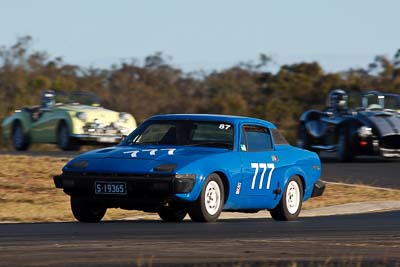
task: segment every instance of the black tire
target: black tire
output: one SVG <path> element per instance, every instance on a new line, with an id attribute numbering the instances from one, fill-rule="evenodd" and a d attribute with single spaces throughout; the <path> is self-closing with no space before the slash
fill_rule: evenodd
<path id="1" fill-rule="evenodd" d="M 71 196 L 70 202 L 71 204 L 71 209 L 74 216 L 79 222 L 92 223 L 96 223 L 100 221 L 104 216 L 106 212 L 107 208 L 101 206 L 93 202 L 89 199 L 81 197 Z"/>
<path id="2" fill-rule="evenodd" d="M 80 148 L 76 141 L 70 136 L 70 132 L 68 127 L 66 123 L 62 121 L 57 130 L 57 144 L 59 148 L 65 151 L 75 151 L 80 149 Z"/>
<path id="3" fill-rule="evenodd" d="M 348 134 L 346 133 L 345 129 L 341 129 L 339 133 L 337 145 L 337 157 L 339 161 L 344 162 L 350 162 L 353 160 L 354 156 L 351 150 L 351 146 L 349 140 Z"/>
<path id="4" fill-rule="evenodd" d="M 311 147 L 310 138 L 307 132 L 307 130 L 304 123 L 301 123 L 299 128 L 299 132 L 298 135 L 301 143 L 300 147 L 307 150 L 310 150 Z"/>
<path id="5" fill-rule="evenodd" d="M 293 176 L 288 182 L 282 196 L 280 201 L 277 207 L 269 211 L 273 219 L 279 221 L 291 221 L 297 219 L 298 216 L 301 210 L 303 199 L 303 188 L 301 180 L 298 176 Z"/>
<path id="6" fill-rule="evenodd" d="M 218 174 L 212 173 L 214 174 L 209 175 L 205 181 L 203 187 L 199 196 L 195 203 L 189 208 L 189 215 L 192 220 L 196 222 L 213 222 L 217 220 L 223 208 L 224 204 L 224 188 L 222 180 Z"/>
<path id="7" fill-rule="evenodd" d="M 160 217 L 163 221 L 170 222 L 181 222 L 185 217 L 187 213 L 188 212 L 184 209 L 172 208 L 162 208 L 158 213 Z"/>
<path id="8" fill-rule="evenodd" d="M 18 151 L 24 151 L 28 149 L 30 145 L 30 138 L 28 134 L 24 133 L 23 128 L 20 122 L 16 122 L 13 128 L 12 135 L 12 141 L 14 148 Z"/>

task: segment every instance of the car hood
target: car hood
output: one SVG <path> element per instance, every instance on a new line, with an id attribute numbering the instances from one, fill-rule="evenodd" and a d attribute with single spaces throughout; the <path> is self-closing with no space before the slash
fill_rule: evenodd
<path id="1" fill-rule="evenodd" d="M 367 117 L 371 123 L 379 132 L 381 136 L 391 135 L 396 134 L 400 134 L 400 118 L 396 112 L 396 114 L 388 112 L 380 111 L 382 112 L 369 112 L 362 114 Z"/>
<path id="2" fill-rule="evenodd" d="M 231 150 L 226 149 L 201 147 L 167 146 L 117 146 L 115 147 L 100 149 L 85 153 L 72 160 L 64 167 L 64 171 L 81 171 L 99 173 L 151 173 L 155 172 L 154 168 L 161 165 L 168 165 L 175 166 L 168 172 L 177 171 L 196 161 L 204 159 L 222 153 L 227 153 Z M 83 170 L 80 165 L 80 162 L 87 162 L 87 165 Z M 76 164 L 77 168 L 74 167 Z"/>
<path id="3" fill-rule="evenodd" d="M 59 107 L 59 109 L 74 113 L 82 112 L 85 113 L 87 122 L 94 122 L 95 120 L 99 120 L 105 122 L 111 122 L 118 121 L 119 119 L 119 113 L 115 111 L 103 108 L 104 107 L 98 107 L 86 105 L 64 105 Z"/>

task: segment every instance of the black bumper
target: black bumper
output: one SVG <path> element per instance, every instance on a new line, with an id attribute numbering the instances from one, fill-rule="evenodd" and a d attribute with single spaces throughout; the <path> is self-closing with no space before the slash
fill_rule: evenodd
<path id="1" fill-rule="evenodd" d="M 317 197 L 323 195 L 326 186 L 325 183 L 320 180 L 317 180 L 317 181 L 314 185 L 313 191 L 311 197 Z"/>
<path id="2" fill-rule="evenodd" d="M 106 174 L 66 173 L 59 176 L 54 176 L 54 181 L 56 188 L 62 188 L 66 194 L 73 196 L 78 196 L 90 198 L 103 203 L 110 207 L 124 207 L 128 209 L 134 209 L 138 207 L 142 208 L 146 206 L 152 207 L 170 201 L 174 194 L 191 192 L 195 182 L 195 178 L 177 178 L 171 175 L 128 175 Z M 122 195 L 116 194 L 95 194 L 95 181 L 110 182 L 122 182 L 126 183 L 126 194 Z"/>

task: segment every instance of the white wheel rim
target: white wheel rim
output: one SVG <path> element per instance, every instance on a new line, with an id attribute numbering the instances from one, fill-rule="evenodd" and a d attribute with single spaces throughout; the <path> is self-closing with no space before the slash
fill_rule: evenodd
<path id="1" fill-rule="evenodd" d="M 295 214 L 298 210 L 300 203 L 300 189 L 298 183 L 294 181 L 291 181 L 288 185 L 286 193 L 286 206 L 290 214 Z"/>
<path id="2" fill-rule="evenodd" d="M 215 181 L 211 181 L 207 184 L 205 192 L 205 207 L 207 212 L 211 215 L 215 215 L 219 209 L 221 204 L 221 195 L 219 185 Z"/>

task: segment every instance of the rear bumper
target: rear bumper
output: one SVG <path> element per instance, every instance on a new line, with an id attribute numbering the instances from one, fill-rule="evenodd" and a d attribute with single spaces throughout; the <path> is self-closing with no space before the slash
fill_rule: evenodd
<path id="1" fill-rule="evenodd" d="M 89 198 L 109 207 L 119 207 L 127 209 L 133 209 L 152 210 L 156 209 L 160 206 L 175 199 L 175 194 L 190 193 L 195 185 L 195 178 L 177 178 L 171 175 L 161 175 L 157 176 L 151 175 L 119 175 L 71 173 L 53 177 L 56 188 L 62 188 L 66 194 L 73 196 L 79 196 Z M 95 181 L 104 182 L 122 182 L 126 184 L 126 194 L 122 195 L 118 194 L 95 194 Z"/>
<path id="2" fill-rule="evenodd" d="M 314 184 L 313 191 L 311 197 L 317 197 L 323 195 L 323 194 L 325 190 L 326 184 L 320 180 L 316 180 L 318 181 Z"/>

